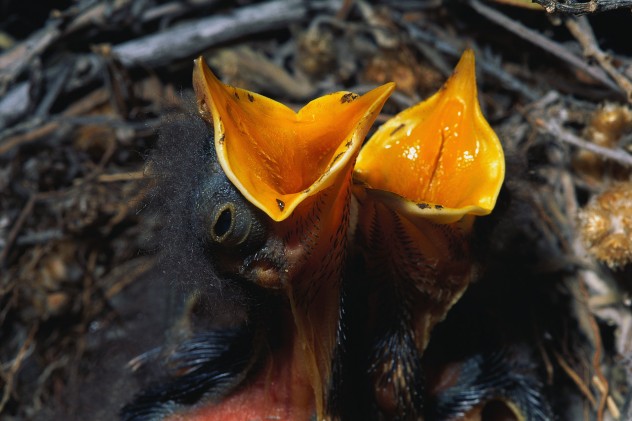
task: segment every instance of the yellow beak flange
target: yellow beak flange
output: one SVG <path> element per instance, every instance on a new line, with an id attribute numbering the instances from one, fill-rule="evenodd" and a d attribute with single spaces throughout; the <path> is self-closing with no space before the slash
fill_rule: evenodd
<path id="1" fill-rule="evenodd" d="M 210 70 L 202 58 L 195 60 L 193 82 L 201 114 L 215 126 L 215 146 L 220 164 L 229 179 L 248 200 L 276 221 L 284 221 L 302 201 L 330 186 L 336 178 L 337 174 L 353 162 L 367 133 L 385 102 L 394 89 L 394 83 L 388 83 L 361 96 L 348 92 L 338 92 L 326 95 L 310 102 L 297 112 L 280 103 L 261 95 L 221 83 Z"/>
<path id="2" fill-rule="evenodd" d="M 467 214 L 476 215 L 485 215 L 491 212 L 495 204 L 504 178 L 505 164 L 502 147 L 498 138 L 482 114 L 477 97 L 474 53 L 468 49 L 463 55 L 453 74 L 441 89 L 427 100 L 405 110 L 381 126 L 360 152 L 354 172 L 355 181 L 367 188 L 367 194 L 377 194 L 380 201 L 385 201 L 402 213 L 426 218 L 438 223 L 449 223 L 457 221 Z"/>

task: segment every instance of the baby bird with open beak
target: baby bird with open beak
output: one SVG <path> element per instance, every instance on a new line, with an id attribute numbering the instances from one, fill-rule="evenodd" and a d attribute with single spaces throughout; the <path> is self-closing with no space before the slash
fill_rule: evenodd
<path id="1" fill-rule="evenodd" d="M 124 413 L 133 414 L 127 419 L 142 419 L 143 402 L 165 400 L 166 419 L 211 420 L 275 419 L 282 420 L 336 419 L 337 411 L 330 397 L 335 384 L 333 368 L 337 346 L 343 339 L 340 330 L 340 294 L 347 249 L 352 169 L 365 136 L 395 86 L 389 83 L 360 96 L 349 92 L 333 93 L 314 100 L 297 112 L 269 98 L 220 83 L 200 57 L 195 63 L 193 80 L 201 117 L 213 126 L 213 142 L 208 151 L 207 167 L 191 192 L 192 218 L 203 233 L 202 239 L 217 276 L 252 290 L 244 323 L 226 335 L 212 334 L 206 343 L 198 336 L 175 349 L 176 361 L 171 383 L 192 373 L 204 375 L 202 367 L 218 366 L 217 357 L 229 362 L 231 351 L 241 363 L 229 376 L 233 381 L 217 381 L 222 369 L 192 397 L 188 393 L 183 399 L 163 388 L 139 397 Z M 243 338 L 247 346 L 230 351 L 235 338 Z M 190 362 L 191 350 L 204 350 Z"/>
<path id="2" fill-rule="evenodd" d="M 469 242 L 474 218 L 492 212 L 504 177 L 504 158 L 501 144 L 482 114 L 477 99 L 473 53 L 467 50 L 443 89 L 429 99 L 400 113 L 382 126 L 360 152 L 363 140 L 395 85 L 387 84 L 361 96 L 345 91 L 320 97 L 296 112 L 269 98 L 219 82 L 201 58 L 195 61 L 194 83 L 204 135 L 196 144 L 194 177 L 184 181 L 171 174 L 184 194 L 170 199 L 175 203 L 171 218 L 182 218 L 189 243 L 203 251 L 185 264 L 207 263 L 211 270 L 189 280 L 194 286 L 172 344 L 159 352 L 166 368 L 163 378 L 137 397 L 122 413 L 125 420 L 232 420 L 269 419 L 288 421 L 358 419 L 360 414 L 369 419 L 419 420 L 431 413 L 437 418 L 479 413 L 487 402 L 499 398 L 520 417 L 524 406 L 540 402 L 533 383 L 496 354 L 464 359 L 454 382 L 436 389 L 430 410 L 426 407 L 421 360 L 435 325 L 443 320 L 474 278 L 474 264 Z M 360 308 L 368 308 L 368 320 L 360 320 L 364 333 L 352 332 L 355 338 L 366 334 L 369 346 L 368 388 L 345 385 L 340 399 L 340 356 L 346 338 L 341 323 L 345 270 L 357 278 L 365 277 L 369 303 L 361 302 L 364 297 L 351 297 Z M 217 326 L 205 293 L 213 282 L 225 286 L 225 296 L 240 302 L 239 309 L 226 326 Z M 369 389 L 375 410 L 359 397 L 362 408 L 342 408 L 341 400 Z M 346 258 L 356 239 L 364 262 Z M 357 199 L 357 218 L 351 217 L 352 195 Z M 173 137 L 162 142 L 182 141 Z"/>
<path id="3" fill-rule="evenodd" d="M 474 275 L 468 237 L 475 217 L 492 212 L 504 178 L 505 165 L 502 147 L 498 138 L 483 116 L 478 103 L 473 52 L 468 50 L 464 53 L 453 74 L 440 91 L 421 103 L 405 110 L 382 125 L 362 149 L 354 171 L 354 192 L 360 205 L 358 233 L 370 283 L 368 333 L 372 345 L 370 373 L 376 404 L 385 419 L 418 419 L 422 417 L 423 397 L 423 379 L 421 371 L 421 358 L 430 338 L 433 327 L 442 320 L 464 292 Z"/>

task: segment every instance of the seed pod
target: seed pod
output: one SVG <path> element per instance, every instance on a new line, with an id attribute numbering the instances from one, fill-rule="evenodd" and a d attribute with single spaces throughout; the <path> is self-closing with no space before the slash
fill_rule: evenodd
<path id="1" fill-rule="evenodd" d="M 605 263 L 612 269 L 620 268 L 632 262 L 632 183 L 620 183 L 612 186 L 604 192 L 592 199 L 579 213 L 579 232 L 588 250 L 596 259 Z"/>

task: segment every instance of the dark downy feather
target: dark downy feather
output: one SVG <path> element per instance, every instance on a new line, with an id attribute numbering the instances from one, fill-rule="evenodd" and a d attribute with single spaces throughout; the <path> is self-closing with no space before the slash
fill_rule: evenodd
<path id="1" fill-rule="evenodd" d="M 519 361 L 503 352 L 497 352 L 487 355 L 478 354 L 469 358 L 461 364 L 460 373 L 457 384 L 443 391 L 428 402 L 427 413 L 427 419 L 438 420 L 454 420 L 459 419 L 476 406 L 483 405 L 494 400 L 507 400 L 516 406 L 527 421 L 547 421 L 553 419 L 552 414 L 542 391 L 542 385 L 534 375 L 534 367 Z"/>
<path id="2" fill-rule="evenodd" d="M 155 420 L 171 413 L 181 406 L 194 404 L 207 395 L 220 395 L 230 389 L 243 371 L 248 367 L 254 351 L 252 347 L 253 335 L 248 329 L 233 329 L 212 331 L 200 334 L 183 343 L 167 357 L 166 364 L 174 375 L 170 378 L 155 383 L 135 397 L 132 403 L 125 406 L 120 414 L 123 421 L 143 421 Z M 179 372 L 187 374 L 176 375 Z"/>
<path id="3" fill-rule="evenodd" d="M 158 220 L 161 227 L 158 236 L 161 272 L 171 285 L 170 304 L 173 322 L 172 327 L 165 335 L 164 345 L 139 357 L 135 361 L 142 369 L 136 370 L 145 386 L 120 413 L 122 419 L 127 421 L 156 420 L 205 399 L 220 399 L 240 384 L 254 364 L 263 348 L 261 331 L 274 315 L 259 310 L 275 305 L 273 295 L 250 283 L 232 276 L 221 275 L 218 270 L 218 258 L 211 250 L 208 225 L 208 212 L 220 195 L 239 196 L 219 168 L 213 147 L 212 128 L 195 115 L 178 114 L 162 128 L 156 148 L 148 160 L 147 172 L 154 182 L 147 207 Z"/>

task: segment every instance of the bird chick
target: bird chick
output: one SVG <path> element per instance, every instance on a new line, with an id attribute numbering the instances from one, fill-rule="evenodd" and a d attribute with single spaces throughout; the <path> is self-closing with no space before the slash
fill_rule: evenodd
<path id="1" fill-rule="evenodd" d="M 355 193 L 362 209 L 358 223 L 359 242 L 364 254 L 370 286 L 370 313 L 368 322 L 372 345 L 370 371 L 374 387 L 376 405 L 386 419 L 419 419 L 422 415 L 422 378 L 420 361 L 435 325 L 445 318 L 448 311 L 461 296 L 472 279 L 474 266 L 468 243 L 475 215 L 487 215 L 493 210 L 504 176 L 504 155 L 498 138 L 483 116 L 478 103 L 475 76 L 473 51 L 466 51 L 451 77 L 440 91 L 425 101 L 405 110 L 382 125 L 361 151 L 354 171 Z"/>
<path id="2" fill-rule="evenodd" d="M 235 351 L 226 351 L 242 363 L 238 364 L 240 375 L 227 374 L 227 378 L 244 379 L 230 383 L 210 381 L 204 384 L 204 393 L 195 392 L 194 406 L 185 409 L 187 419 L 243 419 L 271 417 L 283 420 L 308 420 L 315 412 L 317 419 L 335 419 L 337 411 L 330 398 L 336 382 L 333 371 L 336 350 L 342 340 L 340 329 L 340 292 L 346 257 L 351 191 L 351 171 L 364 137 L 393 89 L 393 84 L 387 84 L 361 96 L 348 92 L 333 93 L 311 102 L 297 113 L 277 102 L 252 92 L 221 84 L 200 57 L 195 63 L 194 82 L 200 114 L 208 124 L 207 133 L 214 133 L 204 144 L 205 157 L 195 178 L 179 184 L 189 195 L 178 203 L 184 207 L 182 214 L 172 213 L 172 218 L 185 218 L 184 230 L 203 252 L 197 254 L 194 260 L 208 262 L 220 284 L 239 290 L 248 304 L 245 309 L 244 322 L 236 326 L 237 332 L 225 334 L 217 330 L 202 329 L 202 336 L 193 335 L 175 348 L 176 374 L 187 377 L 192 373 L 208 376 L 217 360 L 225 357 L 217 349 L 225 351 L 243 339 L 254 351 L 245 354 Z M 139 397 L 138 402 L 162 400 L 174 417 L 183 416 L 179 410 L 168 408 L 174 402 L 190 405 L 189 396 L 182 400 L 178 386 L 165 392 L 161 388 Z M 205 349 L 203 358 L 193 358 L 195 369 L 188 367 L 188 350 Z M 210 281 L 198 276 L 192 282 L 205 291 Z M 199 264 L 188 259 L 179 262 Z"/>

